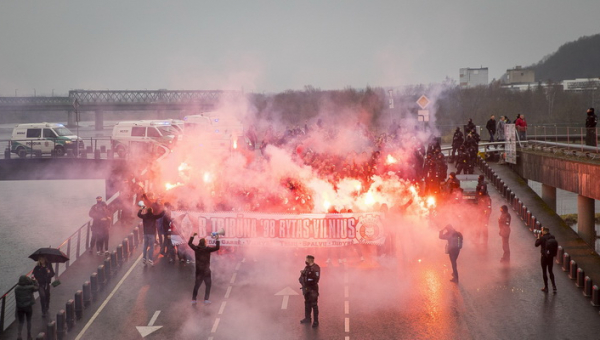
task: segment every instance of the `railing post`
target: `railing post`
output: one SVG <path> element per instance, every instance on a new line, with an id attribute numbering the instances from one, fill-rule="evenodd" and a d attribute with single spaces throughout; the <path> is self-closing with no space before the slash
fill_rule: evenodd
<path id="1" fill-rule="evenodd" d="M 76 256 L 76 260 L 79 259 L 80 253 L 80 249 L 81 233 L 81 229 L 83 228 L 79 228 L 77 232 L 77 241 L 76 252 L 77 252 Z"/>
<path id="2" fill-rule="evenodd" d="M 87 251 L 89 247 L 90 243 L 90 237 L 91 225 L 90 221 L 87 222 L 86 235 L 86 241 L 85 250 Z"/>
<path id="3" fill-rule="evenodd" d="M 66 254 L 69 259 L 71 258 L 70 252 L 71 246 L 71 237 L 69 237 L 67 243 L 67 250 Z M 66 268 L 67 270 L 70 265 L 70 260 L 65 263 Z"/>

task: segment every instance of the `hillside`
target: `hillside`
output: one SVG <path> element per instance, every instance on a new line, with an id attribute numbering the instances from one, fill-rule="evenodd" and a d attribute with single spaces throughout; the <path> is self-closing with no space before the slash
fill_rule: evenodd
<path id="1" fill-rule="evenodd" d="M 550 80 L 557 82 L 568 79 L 585 78 L 596 78 L 600 77 L 600 33 L 592 36 L 584 36 L 575 41 L 570 42 L 563 45 L 555 52 L 545 57 L 538 63 L 530 66 L 535 72 L 535 77 L 536 81 L 546 81 Z"/>

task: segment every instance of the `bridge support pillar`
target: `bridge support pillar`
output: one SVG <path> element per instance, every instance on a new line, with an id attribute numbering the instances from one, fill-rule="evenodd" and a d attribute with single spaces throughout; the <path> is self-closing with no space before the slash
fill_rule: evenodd
<path id="1" fill-rule="evenodd" d="M 545 203 L 554 211 L 556 212 L 556 187 L 554 187 L 542 183 L 542 198 Z"/>
<path id="2" fill-rule="evenodd" d="M 596 235 L 595 230 L 595 200 L 584 196 L 578 195 L 578 234 L 588 245 L 595 246 Z"/>
<path id="3" fill-rule="evenodd" d="M 67 112 L 68 116 L 67 125 L 69 127 L 76 127 L 77 125 L 76 117 L 76 113 L 73 111 L 69 111 Z"/>
<path id="4" fill-rule="evenodd" d="M 103 126 L 104 118 L 103 111 L 95 111 L 95 130 L 97 131 L 101 131 L 103 130 Z"/>

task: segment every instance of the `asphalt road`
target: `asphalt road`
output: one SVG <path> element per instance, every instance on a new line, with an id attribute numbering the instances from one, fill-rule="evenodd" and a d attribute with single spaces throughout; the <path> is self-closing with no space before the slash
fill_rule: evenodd
<path id="1" fill-rule="evenodd" d="M 461 226 L 465 235 L 465 245 L 458 260 L 461 281 L 458 285 L 450 282 L 449 260 L 444 253 L 444 242 L 437 239 L 437 229 L 405 222 L 395 256 L 376 258 L 373 249 L 364 248 L 366 261 L 362 262 L 351 249 L 346 252 L 347 263 L 338 264 L 334 257 L 333 265 L 326 264 L 327 252 L 316 251 L 316 261 L 322 268 L 319 304 L 321 312 L 320 325 L 317 329 L 298 323 L 303 317 L 303 300 L 301 295 L 291 295 L 285 307 L 284 296 L 275 294 L 289 287 L 289 291 L 300 293 L 297 281 L 307 250 L 274 251 L 262 248 L 253 253 L 217 255 L 212 257 L 213 285 L 210 305 L 191 305 L 191 291 L 193 287 L 193 264 L 170 264 L 161 257 L 153 267 L 144 267 L 140 261 L 127 263 L 133 268 L 93 320 L 83 322 L 87 327 L 81 339 L 142 339 L 136 326 L 147 326 L 155 315 L 153 326 L 163 326 L 149 335 L 147 339 L 494 339 L 597 339 L 600 332 L 600 323 L 598 311 L 559 267 L 555 265 L 558 294 L 545 294 L 539 290 L 543 286 L 539 261 L 539 249 L 533 246 L 534 238 L 512 211 L 513 223 L 511 238 L 512 261 L 508 266 L 499 262 L 502 252 L 496 224 L 500 202 L 496 192 L 492 192 L 494 204 L 487 247 L 474 244 L 469 222 Z M 203 285 L 199 293 L 200 299 L 205 289 Z"/>

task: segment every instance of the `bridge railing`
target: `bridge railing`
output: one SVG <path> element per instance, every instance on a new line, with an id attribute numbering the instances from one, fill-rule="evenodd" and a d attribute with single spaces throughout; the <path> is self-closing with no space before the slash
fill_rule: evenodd
<path id="1" fill-rule="evenodd" d="M 65 240 L 58 248 L 69 256 L 70 260 L 63 264 L 55 263 L 55 279 L 59 278 L 61 274 L 64 274 L 68 268 L 82 256 L 86 251 L 90 249 L 89 245 L 91 236 L 91 230 L 92 220 L 90 219 Z M 14 291 L 17 285 L 17 283 L 0 297 L 0 333 L 7 329 L 15 320 L 16 308 L 16 303 Z M 118 200 L 119 194 L 118 192 L 107 201 L 109 208 L 113 213 L 112 225 L 119 221 L 120 201 Z M 32 270 L 25 275 L 32 276 Z M 36 292 L 35 297 L 39 296 Z"/>
<path id="2" fill-rule="evenodd" d="M 598 145 L 598 128 L 593 128 L 566 126 L 532 126 L 528 128 L 527 135 L 527 140 L 532 141 L 538 141 L 550 143 L 561 143 L 571 145 L 574 147 L 580 147 L 582 151 L 595 151 L 596 153 L 600 152 Z"/>

